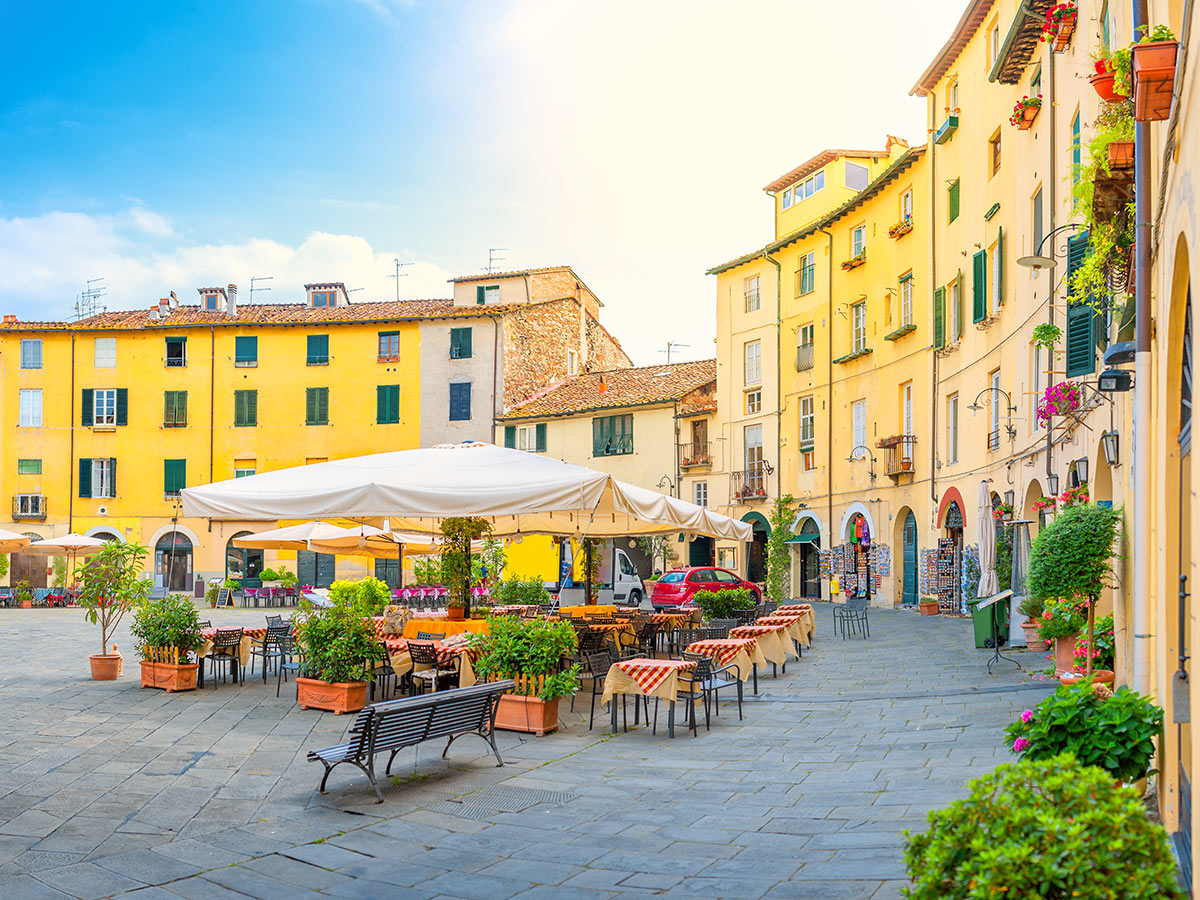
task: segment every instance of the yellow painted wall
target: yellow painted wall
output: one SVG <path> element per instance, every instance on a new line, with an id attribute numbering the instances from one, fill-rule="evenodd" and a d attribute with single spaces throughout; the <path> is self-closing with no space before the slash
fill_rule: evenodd
<path id="1" fill-rule="evenodd" d="M 846 185 L 846 162 L 868 169 L 868 182 L 887 166 L 887 155 L 881 151 L 878 158 L 839 158 L 823 167 L 825 185 L 823 189 L 786 209 L 784 207 L 784 193 L 788 186 L 776 192 L 773 198 L 775 214 L 775 238 L 781 238 L 800 229 L 852 199 L 856 191 Z M 804 181 L 814 176 L 815 172 L 806 175 L 797 181 Z"/>

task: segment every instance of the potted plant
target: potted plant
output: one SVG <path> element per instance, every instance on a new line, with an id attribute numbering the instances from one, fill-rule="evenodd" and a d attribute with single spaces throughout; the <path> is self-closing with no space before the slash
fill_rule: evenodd
<path id="1" fill-rule="evenodd" d="M 1112 562 L 1117 532 L 1124 510 L 1088 503 L 1069 507 L 1061 511 L 1049 525 L 1041 530 L 1031 548 L 1028 581 L 1030 595 L 1047 601 L 1047 619 L 1051 616 L 1049 598 L 1070 597 L 1082 600 L 1086 608 L 1089 646 L 1095 646 L 1095 606 L 1103 590 L 1115 584 Z M 1089 655 L 1086 672 L 1089 677 L 1092 673 L 1093 661 Z M 1074 666 L 1064 666 L 1062 670 L 1070 670 Z"/>
<path id="2" fill-rule="evenodd" d="M 1061 599 L 1056 598 L 1044 600 L 1044 611 L 1038 633 L 1043 640 L 1053 641 L 1055 654 L 1055 675 L 1072 670 L 1074 663 L 1074 654 L 1077 636 L 1083 631 L 1087 624 L 1087 601 L 1081 598 Z"/>
<path id="3" fill-rule="evenodd" d="M 381 616 L 391 600 L 391 592 L 385 582 L 372 576 L 357 580 L 344 579 L 333 582 L 330 586 L 328 595 L 330 600 L 348 605 L 358 604 L 364 616 L 373 617 Z"/>
<path id="4" fill-rule="evenodd" d="M 567 621 L 553 622 L 543 619 L 527 619 L 510 616 L 490 617 L 488 632 L 472 634 L 469 639 L 471 647 L 478 655 L 474 663 L 475 674 L 485 682 L 512 679 L 516 686 L 500 698 L 495 727 L 540 736 L 557 729 L 559 698 L 574 696 L 578 686 L 579 665 L 575 664 L 564 666 L 562 662 L 576 652 L 575 628 Z"/>
<path id="5" fill-rule="evenodd" d="M 1077 639 L 1074 654 L 1074 662 L 1072 670 L 1059 675 L 1060 684 L 1073 684 L 1086 678 L 1086 669 L 1089 655 L 1093 665 L 1091 676 L 1093 683 L 1111 684 L 1115 682 L 1115 627 L 1113 617 L 1109 615 L 1096 619 L 1094 633 L 1094 646 L 1087 638 Z"/>
<path id="6" fill-rule="evenodd" d="M 373 625 L 366 616 L 366 611 L 356 600 L 343 597 L 336 600 L 331 597 L 330 606 L 317 609 L 304 601 L 301 615 L 294 617 L 297 640 L 305 648 L 297 680 L 297 702 L 301 709 L 318 708 L 339 714 L 360 710 L 365 705 L 369 674 L 374 661 L 380 658 L 382 653 Z"/>
<path id="7" fill-rule="evenodd" d="M 1094 74 L 1089 77 L 1089 81 L 1102 100 L 1111 103 L 1127 97 L 1128 93 L 1121 93 L 1116 83 L 1117 74 L 1111 58 L 1101 58 L 1094 61 Z"/>
<path id="8" fill-rule="evenodd" d="M 902 221 L 889 227 L 888 234 L 889 238 L 897 239 L 911 232 L 913 227 L 913 221 L 911 216 L 905 216 Z"/>
<path id="9" fill-rule="evenodd" d="M 939 614 L 939 609 L 938 602 L 935 598 L 929 597 L 921 597 L 918 603 L 919 613 L 923 616 L 931 616 Z"/>
<path id="10" fill-rule="evenodd" d="M 1016 722 L 1006 728 L 1005 744 L 1028 759 L 1041 760 L 1070 752 L 1081 764 L 1101 768 L 1118 781 L 1131 785 L 1151 774 L 1155 753 L 1155 740 L 1162 734 L 1164 713 L 1152 700 L 1125 687 L 1112 691 L 1089 684 L 1062 685 L 1031 710 L 1025 710 Z"/>
<path id="11" fill-rule="evenodd" d="M 1022 130 L 1029 130 L 1040 111 L 1043 102 L 1041 94 L 1032 97 L 1025 95 L 1014 106 L 1012 115 L 1009 123 L 1015 125 Z"/>
<path id="12" fill-rule="evenodd" d="M 114 644 L 112 653 L 108 652 L 109 640 L 127 611 L 148 599 L 151 588 L 151 579 L 141 577 L 142 562 L 149 549 L 135 542 L 108 541 L 77 569 L 75 575 L 79 582 L 77 605 L 84 609 L 86 621 L 100 626 L 102 642 L 101 653 L 89 656 L 93 680 L 113 680 L 120 675 L 122 658 Z"/>
<path id="13" fill-rule="evenodd" d="M 696 591 L 693 595 L 693 604 L 701 609 L 706 620 L 737 618 L 735 613 L 756 607 L 756 600 L 749 588 L 740 587 L 713 591 L 707 590 Z"/>
<path id="14" fill-rule="evenodd" d="M 33 598 L 33 594 L 30 586 L 28 580 L 22 580 L 15 585 L 15 594 L 17 602 L 20 608 L 27 609 L 32 608 Z"/>
<path id="15" fill-rule="evenodd" d="M 928 815 L 929 827 L 923 834 L 906 831 L 905 862 L 913 884 L 905 890 L 909 900 L 974 900 L 981 897 L 1068 898 L 1075 900 L 1105 900 L 1137 897 L 1182 900 L 1177 880 L 1175 860 L 1163 827 L 1149 820 L 1141 802 L 1129 791 L 1118 789 L 1106 773 L 1064 754 L 1046 759 L 1027 759 L 1005 764 L 969 783 L 970 795 Z"/>
<path id="16" fill-rule="evenodd" d="M 864 264 L 866 260 L 866 251 L 865 248 L 849 259 L 841 263 L 841 268 L 848 271 L 858 267 Z"/>
<path id="17" fill-rule="evenodd" d="M 1038 633 L 1041 626 L 1041 618 L 1045 611 L 1045 604 L 1039 599 L 1031 597 L 1024 597 L 1018 607 L 1018 612 L 1026 617 L 1026 621 L 1020 624 L 1025 633 L 1027 649 L 1034 652 L 1045 652 L 1049 647 L 1048 641 Z"/>
<path id="18" fill-rule="evenodd" d="M 1077 21 L 1077 6 L 1073 3 L 1059 3 L 1051 7 L 1047 12 L 1043 25 L 1042 42 L 1050 41 L 1055 52 L 1063 52 L 1069 47 Z"/>
<path id="19" fill-rule="evenodd" d="M 138 647 L 141 658 L 141 687 L 160 688 L 170 692 L 196 689 L 199 664 L 190 662 L 190 655 L 203 645 L 197 610 L 191 598 L 182 594 L 172 594 L 157 600 L 149 599 L 141 603 L 134 611 L 131 632 L 140 642 Z"/>
<path id="20" fill-rule="evenodd" d="M 1134 115 L 1137 121 L 1156 121 L 1168 119 L 1170 115 L 1178 49 L 1178 41 L 1167 26 L 1158 25 L 1131 47 L 1132 91 L 1135 107 Z"/>
<path id="21" fill-rule="evenodd" d="M 1045 423 L 1051 416 L 1064 416 L 1079 409 L 1082 402 L 1082 392 L 1079 384 L 1075 381 L 1067 380 L 1047 387 L 1042 399 L 1037 408 L 1037 418 L 1040 423 Z"/>
<path id="22" fill-rule="evenodd" d="M 476 574 L 472 561 L 472 542 L 491 536 L 491 527 L 487 520 L 479 517 L 451 517 L 443 520 L 441 528 L 445 540 L 441 552 L 441 574 L 450 593 L 447 603 L 448 618 L 454 620 L 463 619 L 470 602 L 472 590 L 476 581 Z"/>

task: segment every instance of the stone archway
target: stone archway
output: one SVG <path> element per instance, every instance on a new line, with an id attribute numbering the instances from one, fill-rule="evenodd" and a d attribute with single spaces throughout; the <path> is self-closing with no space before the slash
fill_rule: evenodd
<path id="1" fill-rule="evenodd" d="M 753 529 L 753 535 L 752 540 L 746 543 L 746 579 L 759 584 L 765 582 L 767 551 L 767 540 L 771 531 L 770 525 L 765 516 L 755 510 L 742 515 L 742 521 L 751 524 Z"/>

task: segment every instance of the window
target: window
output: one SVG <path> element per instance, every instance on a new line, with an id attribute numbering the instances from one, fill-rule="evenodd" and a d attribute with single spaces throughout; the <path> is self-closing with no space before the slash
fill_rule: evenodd
<path id="1" fill-rule="evenodd" d="M 112 498 L 116 496 L 115 490 L 116 462 L 115 458 L 80 458 L 79 463 L 79 497 L 84 498 Z"/>
<path id="2" fill-rule="evenodd" d="M 398 424 L 400 420 L 400 385 L 378 385 L 377 390 L 377 424 Z"/>
<path id="3" fill-rule="evenodd" d="M 783 192 L 782 199 L 782 205 L 783 209 L 787 209 L 794 205 L 794 193 L 792 188 L 788 188 Z"/>
<path id="4" fill-rule="evenodd" d="M 115 367 L 116 361 L 116 338 L 96 338 L 94 342 L 94 368 L 110 368 Z"/>
<path id="5" fill-rule="evenodd" d="M 795 185 L 784 192 L 783 203 L 783 208 L 786 209 L 806 199 L 824 187 L 825 179 L 824 171 L 822 170 Z"/>
<path id="6" fill-rule="evenodd" d="M 329 389 L 325 387 L 306 388 L 306 425 L 328 425 L 328 395 Z"/>
<path id="7" fill-rule="evenodd" d="M 251 467 L 249 468 L 234 468 L 234 478 L 248 477 L 256 474 L 256 469 Z"/>
<path id="8" fill-rule="evenodd" d="M 18 459 L 18 463 L 17 470 L 18 474 L 31 474 L 38 475 L 42 474 L 42 459 Z"/>
<path id="9" fill-rule="evenodd" d="M 311 294 L 313 308 L 335 307 L 337 304 L 337 290 L 314 290 Z"/>
<path id="10" fill-rule="evenodd" d="M 761 473 L 763 457 L 763 425 L 744 426 L 744 451 L 745 465 L 747 472 L 757 476 L 759 482 L 753 487 L 761 487 Z"/>
<path id="11" fill-rule="evenodd" d="M 169 496 L 179 496 L 180 492 L 186 485 L 186 459 L 164 459 L 164 495 Z"/>
<path id="12" fill-rule="evenodd" d="M 516 436 L 516 445 L 517 449 L 533 452 L 546 452 L 546 433 L 547 427 L 544 422 L 536 425 L 518 426 Z"/>
<path id="13" fill-rule="evenodd" d="M 706 481 L 693 482 L 692 489 L 693 496 L 692 501 L 696 506 L 704 507 L 708 507 L 708 486 Z"/>
<path id="14" fill-rule="evenodd" d="M 1037 96 L 1041 94 L 1042 80 L 1042 65 L 1038 64 L 1030 80 L 1030 96 Z"/>
<path id="15" fill-rule="evenodd" d="M 473 331 L 471 327 L 450 328 L 450 359 L 467 359 L 472 357 L 473 353 L 472 339 Z"/>
<path id="16" fill-rule="evenodd" d="M 950 344 L 959 341 L 962 335 L 962 302 L 961 279 L 957 279 L 950 284 L 949 323 L 949 338 Z"/>
<path id="17" fill-rule="evenodd" d="M 165 363 L 166 367 L 186 367 L 186 337 L 167 337 L 165 340 Z"/>
<path id="18" fill-rule="evenodd" d="M 799 346 L 810 346 L 814 344 L 814 325 L 810 323 L 802 326 L 799 333 L 800 337 Z"/>
<path id="19" fill-rule="evenodd" d="M 845 183 L 847 188 L 858 191 L 863 190 L 867 186 L 869 179 L 869 172 L 868 168 L 859 164 L 850 162 L 845 162 Z"/>
<path id="20" fill-rule="evenodd" d="M 257 390 L 234 390 L 234 427 L 252 427 L 257 426 Z"/>
<path id="21" fill-rule="evenodd" d="M 471 382 L 449 384 L 449 421 L 465 421 L 471 419 Z"/>
<path id="22" fill-rule="evenodd" d="M 495 285 L 485 286 L 481 285 L 477 287 L 476 301 L 477 305 L 481 305 L 496 304 L 500 302 L 500 285 Z"/>
<path id="23" fill-rule="evenodd" d="M 801 254 L 798 260 L 796 291 L 796 297 L 815 291 L 815 257 L 813 252 Z"/>
<path id="24" fill-rule="evenodd" d="M 578 374 L 579 370 L 578 359 L 578 355 L 577 351 L 568 349 L 567 354 L 567 375 L 572 376 Z"/>
<path id="25" fill-rule="evenodd" d="M 755 414 L 761 412 L 761 390 L 754 390 L 745 393 L 745 414 Z"/>
<path id="26" fill-rule="evenodd" d="M 851 257 L 857 257 L 865 251 L 865 234 L 866 230 L 865 225 L 861 225 L 852 229 L 851 236 Z"/>
<path id="27" fill-rule="evenodd" d="M 1043 191 L 1040 186 L 1031 201 L 1032 232 L 1032 243 L 1031 252 L 1036 254 L 1040 248 L 1044 235 Z"/>
<path id="28" fill-rule="evenodd" d="M 1001 161 L 1001 132 L 999 128 L 988 141 L 989 149 L 990 173 L 994 175 L 999 172 Z"/>
<path id="29" fill-rule="evenodd" d="M 912 273 L 910 272 L 902 276 L 899 283 L 900 307 L 900 326 L 908 326 L 913 324 L 913 311 L 912 307 L 913 295 L 913 286 Z"/>
<path id="30" fill-rule="evenodd" d="M 988 60 L 989 66 L 994 66 L 999 56 L 1000 48 L 1000 30 L 998 22 L 995 19 L 989 29 L 988 36 Z"/>
<path id="31" fill-rule="evenodd" d="M 378 335 L 378 360 L 382 362 L 387 361 L 398 361 L 400 357 L 400 349 L 399 332 L 380 332 Z"/>
<path id="32" fill-rule="evenodd" d="M 956 115 L 959 108 L 959 86 L 956 78 L 947 85 L 946 94 L 946 109 L 949 114 Z"/>
<path id="33" fill-rule="evenodd" d="M 800 398 L 799 405 L 800 447 L 802 451 L 811 451 L 815 443 L 815 431 L 814 398 L 810 396 Z"/>
<path id="34" fill-rule="evenodd" d="M 852 324 L 853 352 L 858 352 L 867 349 L 867 325 L 866 304 L 864 300 L 852 305 Z"/>
<path id="35" fill-rule="evenodd" d="M 21 369 L 42 369 L 42 339 L 21 339 Z"/>
<path id="36" fill-rule="evenodd" d="M 117 392 L 112 389 L 93 390 L 93 419 L 91 424 L 95 426 L 113 426 L 117 425 L 116 418 Z"/>
<path id="37" fill-rule="evenodd" d="M 329 336 L 325 334 L 307 335 L 306 365 L 312 366 L 329 365 Z"/>
<path id="38" fill-rule="evenodd" d="M 958 411 L 959 399 L 957 393 L 947 397 L 947 464 L 956 464 L 959 458 Z"/>
<path id="39" fill-rule="evenodd" d="M 902 404 L 901 417 L 902 419 L 901 424 L 902 434 L 907 435 L 914 435 L 913 407 L 913 386 L 911 381 L 905 383 L 901 389 L 901 400 Z"/>
<path id="40" fill-rule="evenodd" d="M 1081 170 L 1081 147 L 1080 114 L 1077 110 L 1071 121 L 1070 128 L 1071 128 L 1070 155 L 1072 187 L 1076 186 L 1079 182 Z"/>
<path id="41" fill-rule="evenodd" d="M 995 437 L 989 437 L 989 448 L 999 450 L 999 437 L 1001 413 L 1001 400 L 1003 396 L 1000 392 L 1001 388 L 1000 371 L 997 369 L 991 373 L 989 378 L 990 434 Z"/>
<path id="42" fill-rule="evenodd" d="M 207 292 L 202 295 L 203 305 L 204 309 L 208 311 L 215 311 L 219 309 L 219 293 L 215 292 Z"/>
<path id="43" fill-rule="evenodd" d="M 996 242 L 990 249 L 990 256 L 991 260 L 990 275 L 991 313 L 996 314 L 1003 302 L 1003 232 L 1000 228 Z"/>
<path id="44" fill-rule="evenodd" d="M 956 180 L 948 187 L 948 222 L 953 222 L 958 218 L 960 210 L 960 180 Z"/>
<path id="45" fill-rule="evenodd" d="M 867 434 L 866 427 L 866 403 L 865 398 L 852 402 L 852 439 L 853 443 L 851 455 L 853 459 L 862 459 L 869 455 L 869 451 L 866 447 Z"/>
<path id="46" fill-rule="evenodd" d="M 593 418 L 593 457 L 620 455 L 633 453 L 633 418 L 631 414 Z"/>
<path id="47" fill-rule="evenodd" d="M 18 493 L 16 497 L 16 507 L 13 518 L 42 518 L 46 517 L 45 496 L 41 494 Z"/>
<path id="48" fill-rule="evenodd" d="M 235 366 L 244 367 L 256 367 L 258 359 L 257 336 L 236 336 L 235 341 Z"/>
<path id="49" fill-rule="evenodd" d="M 163 421 L 164 427 L 182 427 L 187 425 L 187 391 L 164 391 L 164 417 Z"/>
<path id="50" fill-rule="evenodd" d="M 986 250 L 981 250 L 974 254 L 972 264 L 973 322 L 982 322 L 988 315 L 988 286 L 987 279 L 988 271 Z"/>
<path id="51" fill-rule="evenodd" d="M 761 372 L 761 342 L 757 340 L 744 344 L 744 384 L 753 385 L 761 383 L 762 379 Z"/>
<path id="52" fill-rule="evenodd" d="M 19 394 L 19 427 L 40 427 L 42 423 L 42 389 L 20 389 Z"/>
<path id="53" fill-rule="evenodd" d="M 759 310 L 761 304 L 760 295 L 760 277 L 756 275 L 748 278 L 744 279 L 744 312 L 748 313 Z"/>
<path id="54" fill-rule="evenodd" d="M 900 199 L 900 217 L 901 221 L 911 221 L 913 217 L 913 191 L 910 187 L 902 193 Z"/>

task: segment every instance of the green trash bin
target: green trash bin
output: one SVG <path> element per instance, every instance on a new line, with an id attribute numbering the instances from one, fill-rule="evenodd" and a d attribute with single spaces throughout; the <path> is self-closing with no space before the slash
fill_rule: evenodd
<path id="1" fill-rule="evenodd" d="M 976 649 L 993 649 L 994 628 L 998 631 L 1001 647 L 1007 643 L 1009 626 L 1008 600 L 1000 601 L 982 609 L 978 606 L 985 598 L 973 598 L 968 601 L 973 620 L 975 643 Z"/>

